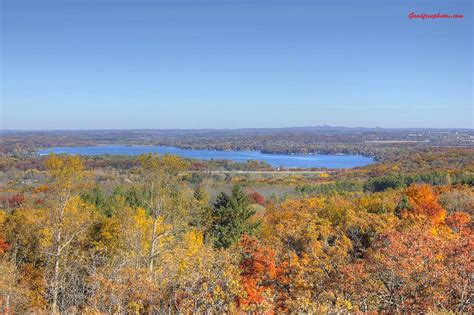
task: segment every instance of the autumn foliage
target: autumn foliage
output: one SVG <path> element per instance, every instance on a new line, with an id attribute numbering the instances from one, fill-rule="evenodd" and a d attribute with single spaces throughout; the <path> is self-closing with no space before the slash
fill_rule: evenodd
<path id="1" fill-rule="evenodd" d="M 40 181 L 29 186 L 13 187 L 3 194 L 0 213 L 0 313 L 132 314 L 309 314 L 381 313 L 385 314 L 450 312 L 457 313 L 473 313 L 474 238 L 472 219 L 473 189 L 468 185 L 447 185 L 437 186 L 415 183 L 401 187 L 393 184 L 392 178 L 372 181 L 367 185 L 351 181 L 304 187 L 287 194 L 264 199 L 262 195 L 244 186 L 217 186 L 213 176 L 196 183 L 195 165 L 191 174 L 187 173 L 189 163 L 176 156 L 149 155 L 140 156 L 132 170 L 119 173 L 113 181 L 107 172 L 88 169 L 80 157 L 48 156 Z M 123 175 L 133 179 L 121 182 Z M 375 189 L 362 189 L 363 185 Z"/>
<path id="2" fill-rule="evenodd" d="M 275 255 L 273 251 L 260 244 L 257 239 L 244 235 L 240 244 L 242 252 L 242 257 L 239 265 L 241 270 L 241 282 L 246 295 L 238 299 L 238 304 L 243 310 L 252 311 L 261 311 L 270 308 L 273 294 L 273 282 L 276 274 Z"/>
<path id="3" fill-rule="evenodd" d="M 413 185 L 405 190 L 405 193 L 408 198 L 409 204 L 409 209 L 403 209 L 404 213 L 401 215 L 410 215 L 423 216 L 427 218 L 437 225 L 443 223 L 446 217 L 446 212 L 438 202 L 435 194 L 430 186 L 426 185 Z"/>
<path id="4" fill-rule="evenodd" d="M 10 247 L 10 245 L 5 241 L 3 236 L 1 234 L 0 236 L 0 255 L 5 253 Z"/>
<path id="5" fill-rule="evenodd" d="M 15 194 L 7 197 L 2 198 L 3 207 L 6 208 L 14 208 L 18 207 L 24 202 L 25 198 L 23 195 L 19 194 Z"/>
<path id="6" fill-rule="evenodd" d="M 250 201 L 253 204 L 258 204 L 262 206 L 266 205 L 265 204 L 265 198 L 259 193 L 255 191 L 248 194 Z"/>
<path id="7" fill-rule="evenodd" d="M 366 260 L 353 262 L 345 267 L 342 274 L 342 288 L 347 296 L 353 301 L 358 301 L 360 310 L 367 311 L 375 308 L 393 313 L 398 312 L 414 312 L 435 311 L 441 309 L 451 309 L 461 313 L 471 309 L 469 305 L 468 288 L 471 284 L 470 276 L 474 270 L 471 254 L 474 249 L 473 237 L 455 237 L 451 239 L 440 238 L 434 235 L 427 229 L 416 228 L 406 232 L 391 232 L 381 235 L 375 242 Z"/>

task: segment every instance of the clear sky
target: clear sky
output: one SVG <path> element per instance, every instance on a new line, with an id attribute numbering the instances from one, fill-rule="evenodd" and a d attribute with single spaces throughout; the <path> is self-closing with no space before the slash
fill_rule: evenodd
<path id="1" fill-rule="evenodd" d="M 224 128 L 306 126 L 316 125 L 386 127 L 473 127 L 473 0 L 346 0 L 306 1 L 172 0 L 168 1 L 152 0 L 1 0 L 1 129 L 110 129 L 133 128 Z M 464 19 L 408 20 L 409 12 L 428 13 L 464 14 Z"/>

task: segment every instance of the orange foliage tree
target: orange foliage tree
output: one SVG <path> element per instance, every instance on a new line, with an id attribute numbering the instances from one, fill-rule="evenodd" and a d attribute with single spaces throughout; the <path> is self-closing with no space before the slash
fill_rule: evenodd
<path id="1" fill-rule="evenodd" d="M 474 269 L 471 254 L 474 249 L 472 236 L 460 235 L 455 235 L 448 238 L 442 238 L 431 233 L 429 227 L 418 227 L 406 232 L 393 231 L 381 236 L 374 243 L 369 255 L 365 260 L 358 260 L 348 265 L 342 272 L 340 282 L 346 298 L 356 305 L 357 309 L 364 311 L 379 311 L 392 313 L 409 312 L 441 311 L 447 309 L 455 310 L 459 312 L 470 312 L 474 310 L 469 303 L 469 297 L 472 284 L 472 273 Z"/>
<path id="2" fill-rule="evenodd" d="M 444 221 L 446 217 L 446 212 L 438 202 L 437 197 L 433 191 L 432 187 L 428 185 L 416 185 L 416 184 L 409 187 L 405 190 L 405 194 L 408 199 L 408 204 L 405 209 L 401 209 L 402 216 L 407 216 L 412 215 L 419 216 L 423 216 L 430 219 L 433 224 L 438 225 L 445 222 Z"/>
<path id="3" fill-rule="evenodd" d="M 242 310 L 247 311 L 265 312 L 272 309 L 273 282 L 276 273 L 276 269 L 273 251 L 260 244 L 256 238 L 243 235 L 240 245 L 242 252 L 242 257 L 240 262 L 241 274 L 241 282 L 246 295 L 238 299 L 238 304 Z"/>

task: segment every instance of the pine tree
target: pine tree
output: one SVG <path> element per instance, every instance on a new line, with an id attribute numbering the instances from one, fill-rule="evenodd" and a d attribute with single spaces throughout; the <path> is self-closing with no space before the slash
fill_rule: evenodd
<path id="1" fill-rule="evenodd" d="M 230 195 L 222 192 L 218 195 L 216 201 L 213 206 L 211 218 L 212 222 L 211 226 L 208 232 L 208 237 L 211 238 L 216 248 L 227 248 L 237 242 L 244 233 L 251 235 L 259 225 L 259 222 L 251 222 L 251 218 L 256 212 L 251 206 L 248 196 L 240 186 L 234 186 Z"/>
<path id="2" fill-rule="evenodd" d="M 402 198 L 396 207 L 394 211 L 394 214 L 401 219 L 402 211 L 407 210 L 411 210 L 411 206 L 408 197 L 405 195 L 404 194 Z"/>

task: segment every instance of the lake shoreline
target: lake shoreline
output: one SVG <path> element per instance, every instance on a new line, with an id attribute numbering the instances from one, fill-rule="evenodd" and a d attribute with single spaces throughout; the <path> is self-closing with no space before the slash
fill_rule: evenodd
<path id="1" fill-rule="evenodd" d="M 119 145 L 103 144 L 105 145 L 83 146 L 76 146 L 41 148 L 37 152 L 37 156 L 44 156 L 51 153 L 93 156 L 101 155 L 116 156 L 135 156 L 148 153 L 167 154 L 165 153 L 174 154 L 186 158 L 205 160 L 228 160 L 236 162 L 246 162 L 252 160 L 264 162 L 275 168 L 326 168 L 333 169 L 350 168 L 364 166 L 375 163 L 376 161 L 375 157 L 369 157 L 360 155 L 344 154 L 297 154 L 293 153 L 289 154 L 267 153 L 255 150 L 247 150 L 243 151 L 235 150 L 220 150 L 198 149 L 192 149 L 169 146 L 145 145 Z"/>

